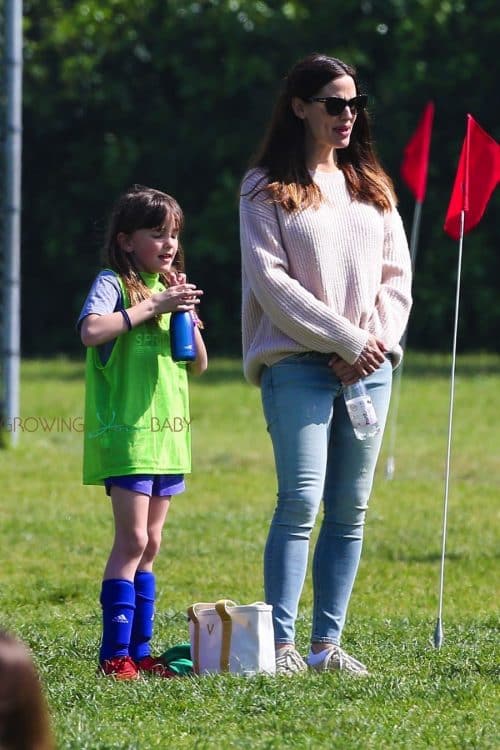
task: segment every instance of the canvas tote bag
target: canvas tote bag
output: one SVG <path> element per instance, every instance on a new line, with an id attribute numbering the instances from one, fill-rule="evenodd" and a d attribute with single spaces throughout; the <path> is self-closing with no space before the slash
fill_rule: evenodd
<path id="1" fill-rule="evenodd" d="M 194 603 L 188 610 L 191 655 L 194 672 L 199 675 L 203 674 L 228 672 L 234 674 L 249 676 L 259 673 L 275 674 L 275 657 L 274 634 L 272 619 L 272 606 L 261 602 L 245 605 L 238 605 L 229 599 L 223 599 L 213 603 Z"/>

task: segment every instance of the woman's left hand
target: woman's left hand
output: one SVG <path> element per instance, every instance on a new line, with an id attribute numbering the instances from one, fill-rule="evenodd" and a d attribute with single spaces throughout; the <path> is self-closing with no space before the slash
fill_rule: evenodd
<path id="1" fill-rule="evenodd" d="M 332 358 L 329 360 L 328 365 L 339 379 L 343 385 L 350 385 L 356 382 L 361 378 L 354 366 L 350 364 L 337 355 L 332 355 Z"/>

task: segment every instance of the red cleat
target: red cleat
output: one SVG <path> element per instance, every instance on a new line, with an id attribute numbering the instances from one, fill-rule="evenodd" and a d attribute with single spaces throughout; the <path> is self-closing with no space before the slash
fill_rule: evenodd
<path id="1" fill-rule="evenodd" d="M 119 656 L 104 660 L 100 664 L 100 670 L 103 675 L 107 676 L 111 676 L 118 680 L 131 680 L 138 679 L 139 675 L 137 667 L 134 661 L 128 656 Z"/>
<path id="2" fill-rule="evenodd" d="M 164 678 L 172 678 L 177 676 L 177 674 L 171 670 L 158 658 L 154 658 L 150 656 L 147 656 L 139 661 L 134 663 L 138 672 L 144 672 Z"/>

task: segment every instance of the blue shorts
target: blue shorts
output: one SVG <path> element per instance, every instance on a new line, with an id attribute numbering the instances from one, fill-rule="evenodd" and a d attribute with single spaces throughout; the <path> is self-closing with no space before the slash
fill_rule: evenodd
<path id="1" fill-rule="evenodd" d="M 125 489 L 150 496 L 156 496 L 165 497 L 182 493 L 185 489 L 184 474 L 170 475 L 158 475 L 139 474 L 132 475 L 108 477 L 104 481 L 107 496 L 109 496 L 112 485 Z"/>

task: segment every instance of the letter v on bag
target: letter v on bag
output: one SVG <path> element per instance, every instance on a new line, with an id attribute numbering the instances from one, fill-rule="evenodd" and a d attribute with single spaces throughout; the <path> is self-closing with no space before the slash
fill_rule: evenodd
<path id="1" fill-rule="evenodd" d="M 207 630 L 209 635 L 212 635 L 213 632 L 215 627 L 215 624 L 211 623 L 213 624 L 207 624 Z"/>

